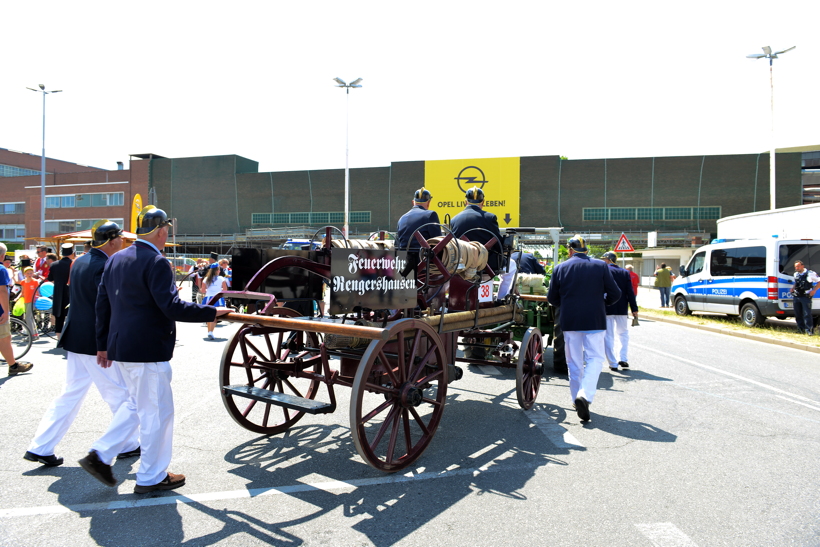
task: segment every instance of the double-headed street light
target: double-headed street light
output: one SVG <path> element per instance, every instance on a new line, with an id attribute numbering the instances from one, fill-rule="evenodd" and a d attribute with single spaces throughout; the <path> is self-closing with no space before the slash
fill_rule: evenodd
<path id="1" fill-rule="evenodd" d="M 337 87 L 341 87 L 346 89 L 346 142 L 345 175 L 345 194 L 344 217 L 344 237 L 348 239 L 349 205 L 349 119 L 349 92 L 350 88 L 362 88 L 359 84 L 363 78 L 358 78 L 349 84 L 337 77 L 333 79 L 337 84 Z"/>
<path id="2" fill-rule="evenodd" d="M 773 53 L 771 47 L 767 46 L 762 48 L 764 54 L 751 54 L 746 57 L 756 59 L 765 58 L 769 59 L 770 73 L 771 103 L 771 135 L 770 158 L 770 209 L 776 209 L 775 197 L 776 197 L 775 181 L 776 177 L 775 172 L 775 134 L 774 111 L 773 71 L 773 59 L 777 59 L 779 55 L 796 48 L 796 46 L 780 51 Z"/>
<path id="3" fill-rule="evenodd" d="M 40 233 L 40 239 L 45 240 L 45 176 L 45 98 L 47 94 L 63 92 L 59 90 L 46 91 L 44 84 L 39 84 L 39 89 L 40 90 L 28 87 L 27 89 L 40 93 L 42 93 L 43 101 L 42 145 L 41 164 L 41 210 Z"/>

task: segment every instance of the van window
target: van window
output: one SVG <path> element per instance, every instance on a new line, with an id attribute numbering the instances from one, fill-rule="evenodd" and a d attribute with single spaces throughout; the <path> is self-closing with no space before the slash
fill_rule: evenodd
<path id="1" fill-rule="evenodd" d="M 687 267 L 687 275 L 693 275 L 701 272 L 703 269 L 705 261 L 705 251 L 695 254 Z"/>
<path id="2" fill-rule="evenodd" d="M 766 275 L 766 250 L 764 246 L 756 246 L 752 247 L 743 247 L 713 250 L 710 265 L 710 271 L 713 276 L 743 276 Z"/>
<path id="3" fill-rule="evenodd" d="M 792 275 L 794 268 L 794 262 L 798 260 L 802 261 L 806 268 L 815 271 L 820 270 L 820 245 L 816 244 L 802 243 L 804 244 L 784 244 L 779 246 L 779 271 L 781 274 Z"/>

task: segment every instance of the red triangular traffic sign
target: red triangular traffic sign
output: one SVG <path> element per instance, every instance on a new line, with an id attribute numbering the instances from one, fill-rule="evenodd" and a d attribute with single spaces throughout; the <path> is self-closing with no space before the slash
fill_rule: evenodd
<path id="1" fill-rule="evenodd" d="M 614 252 L 620 252 L 624 253 L 629 252 L 635 252 L 633 247 L 623 232 L 614 248 Z"/>

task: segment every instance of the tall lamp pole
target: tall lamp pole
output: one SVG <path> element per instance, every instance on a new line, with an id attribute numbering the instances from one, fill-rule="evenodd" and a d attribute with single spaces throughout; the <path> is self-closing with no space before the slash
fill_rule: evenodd
<path id="1" fill-rule="evenodd" d="M 358 78 L 349 84 L 337 77 L 333 79 L 337 83 L 337 87 L 341 87 L 346 89 L 346 147 L 345 170 L 345 194 L 344 217 L 344 237 L 348 239 L 349 229 L 348 231 L 349 213 L 349 92 L 350 88 L 362 88 L 359 84 L 363 78 Z"/>
<path id="2" fill-rule="evenodd" d="M 767 46 L 762 48 L 764 54 L 751 54 L 746 57 L 756 59 L 765 58 L 769 59 L 770 75 L 771 105 L 771 128 L 770 165 L 770 207 L 772 210 L 776 209 L 776 187 L 775 182 L 776 178 L 775 159 L 775 138 L 774 105 L 773 70 L 773 59 L 777 59 L 779 55 L 796 48 L 796 46 L 780 51 L 773 53 L 771 47 Z"/>
<path id="3" fill-rule="evenodd" d="M 45 170 L 45 98 L 47 94 L 63 92 L 59 90 L 46 91 L 44 84 L 39 84 L 39 89 L 40 90 L 28 87 L 27 89 L 40 93 L 42 93 L 43 101 L 42 113 L 43 111 L 42 136 L 41 171 L 41 209 L 40 232 L 40 239 L 45 240 Z"/>

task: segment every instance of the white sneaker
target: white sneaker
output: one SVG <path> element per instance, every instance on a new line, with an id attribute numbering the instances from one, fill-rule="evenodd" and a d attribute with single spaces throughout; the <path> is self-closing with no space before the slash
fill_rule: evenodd
<path id="1" fill-rule="evenodd" d="M 214 337 L 214 334 L 211 332 L 209 332 L 208 335 L 208 339 L 212 340 L 216 339 Z"/>

